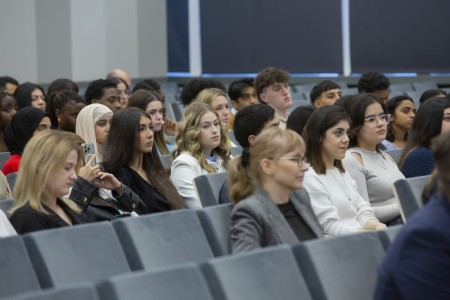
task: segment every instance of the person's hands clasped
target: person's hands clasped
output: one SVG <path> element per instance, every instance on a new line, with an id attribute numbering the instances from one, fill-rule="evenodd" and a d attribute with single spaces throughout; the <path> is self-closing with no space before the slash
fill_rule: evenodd
<path id="1" fill-rule="evenodd" d="M 78 173 L 78 177 L 79 176 L 90 182 L 92 182 L 99 177 L 99 174 L 101 170 L 99 165 L 91 165 L 94 163 L 95 159 L 95 154 L 94 156 L 93 154 L 87 162 L 85 166 L 81 167 Z"/>

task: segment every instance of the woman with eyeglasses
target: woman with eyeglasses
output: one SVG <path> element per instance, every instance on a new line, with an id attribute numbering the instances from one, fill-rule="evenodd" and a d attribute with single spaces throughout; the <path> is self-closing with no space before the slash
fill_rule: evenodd
<path id="1" fill-rule="evenodd" d="M 450 101 L 446 98 L 434 97 L 429 99 L 421 105 L 417 113 L 412 126 L 411 134 L 400 158 L 399 162 L 399 166 L 405 177 L 412 177 L 430 175 L 433 171 L 435 166 L 432 151 L 430 147 L 433 138 L 441 134 L 450 130 Z"/>
<path id="2" fill-rule="evenodd" d="M 391 156 L 383 152 L 381 142 L 386 139 L 387 127 L 390 121 L 390 116 L 387 112 L 383 102 L 377 97 L 371 94 L 360 94 L 350 96 L 344 107 L 351 120 L 349 136 L 349 147 L 343 160 L 343 166 L 349 173 L 356 182 L 359 194 L 370 203 L 378 220 L 388 225 L 392 225 L 402 223 L 399 208 L 393 192 L 393 183 L 398 180 L 404 178 Z"/>
<path id="3" fill-rule="evenodd" d="M 305 175 L 304 186 L 311 198 L 311 205 L 323 229 L 325 234 L 332 236 L 354 233 L 364 230 L 374 230 L 386 228 L 385 224 L 379 222 L 370 204 L 359 195 L 355 182 L 344 168 L 342 162 L 349 144 L 347 133 L 349 129 L 349 119 L 343 108 L 336 106 L 326 106 L 316 109 L 310 116 L 303 133 L 311 169 Z"/>
<path id="4" fill-rule="evenodd" d="M 322 237 L 322 230 L 312 210 L 308 194 L 302 187 L 303 179 L 308 166 L 305 160 L 305 146 L 303 140 L 296 132 L 273 127 L 266 130 L 256 137 L 255 141 L 249 148 L 245 148 L 242 154 L 231 161 L 229 169 L 229 196 L 234 205 L 231 215 L 231 247 L 233 253 L 282 244 L 294 244 L 300 241 Z"/>

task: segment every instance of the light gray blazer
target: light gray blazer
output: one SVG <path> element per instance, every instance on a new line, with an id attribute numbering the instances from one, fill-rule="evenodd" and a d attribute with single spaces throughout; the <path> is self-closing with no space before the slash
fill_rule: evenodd
<path id="1" fill-rule="evenodd" d="M 294 244 L 299 242 L 299 240 L 282 214 L 277 206 L 273 202 L 268 194 L 262 188 L 258 188 L 252 195 L 236 204 L 233 209 L 231 215 L 231 247 L 233 253 L 242 252 L 264 247 L 282 244 Z M 312 231 L 318 237 L 323 237 L 323 231 L 312 209 L 309 196 L 305 189 L 302 188 L 292 193 L 290 199 L 294 207 Z"/>

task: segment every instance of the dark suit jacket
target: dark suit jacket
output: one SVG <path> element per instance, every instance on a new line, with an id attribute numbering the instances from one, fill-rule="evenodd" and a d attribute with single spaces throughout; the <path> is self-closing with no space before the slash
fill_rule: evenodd
<path id="1" fill-rule="evenodd" d="M 30 232 L 47 229 L 69 226 L 68 224 L 50 209 L 44 205 L 44 209 L 49 213 L 43 213 L 38 211 L 34 209 L 29 206 L 25 206 L 18 209 L 11 215 L 10 220 L 11 223 L 16 230 L 18 234 L 24 234 Z M 86 222 L 84 215 L 77 213 L 73 211 L 62 201 L 58 199 L 58 204 L 64 211 L 68 215 L 71 220 L 73 225 L 81 224 Z"/>
<path id="2" fill-rule="evenodd" d="M 450 299 L 450 202 L 446 197 L 435 195 L 424 207 L 413 215 L 404 226 L 389 249 L 384 261 L 380 267 L 377 285 L 374 299 L 381 299 L 385 300 L 396 299 Z"/>
<path id="3" fill-rule="evenodd" d="M 298 238 L 278 208 L 273 202 L 268 194 L 263 189 L 259 188 L 249 197 L 237 203 L 234 207 L 231 214 L 231 245 L 233 253 L 245 251 L 270 246 L 282 244 L 294 244 L 299 242 Z M 290 199 L 294 207 L 314 234 L 318 237 L 323 237 L 322 229 L 317 220 L 310 205 L 310 200 L 306 190 L 300 189 L 291 194 Z"/>

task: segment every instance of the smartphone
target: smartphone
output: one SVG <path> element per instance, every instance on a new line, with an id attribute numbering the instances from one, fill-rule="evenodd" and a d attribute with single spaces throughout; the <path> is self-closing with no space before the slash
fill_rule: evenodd
<path id="1" fill-rule="evenodd" d="M 92 156 L 93 155 L 95 155 L 95 148 L 93 143 L 83 143 L 81 145 L 84 157 L 84 164 L 86 164 Z M 92 164 L 92 166 L 96 165 L 97 164 L 95 158 Z"/>

